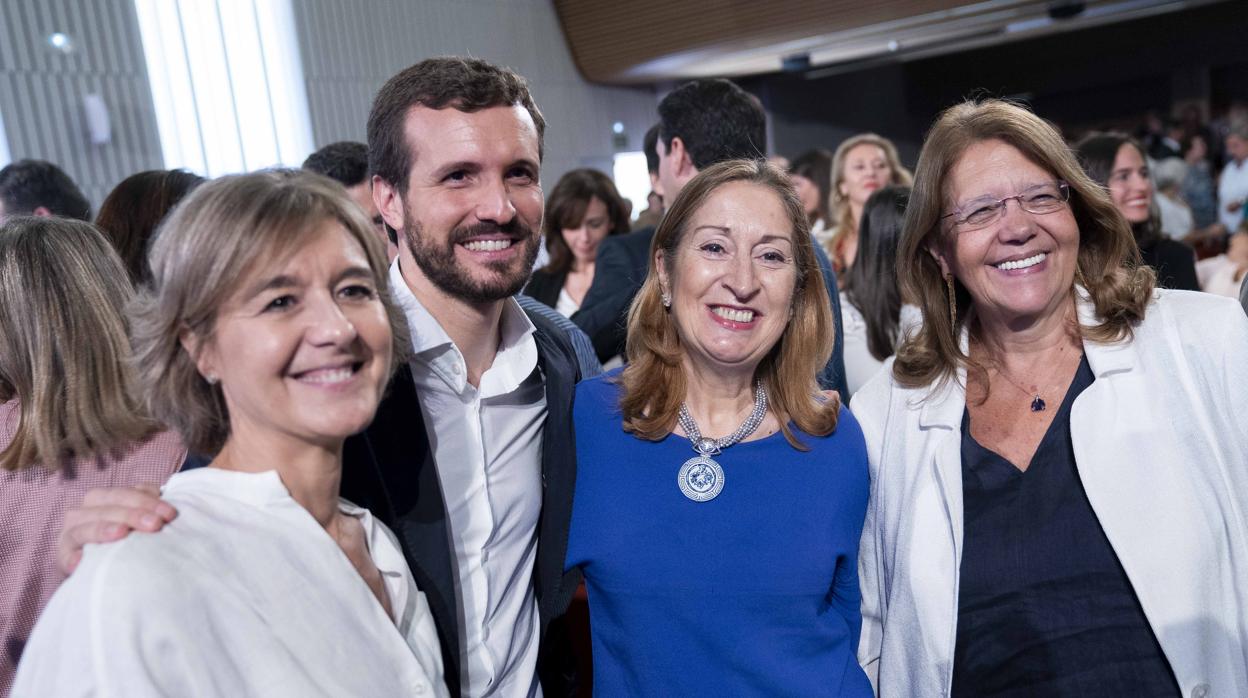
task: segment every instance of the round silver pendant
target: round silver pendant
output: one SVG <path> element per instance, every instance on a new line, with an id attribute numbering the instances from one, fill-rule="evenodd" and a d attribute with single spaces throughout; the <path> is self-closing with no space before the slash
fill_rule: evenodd
<path id="1" fill-rule="evenodd" d="M 678 484 L 683 494 L 688 498 L 697 502 L 704 502 L 713 499 L 720 494 L 724 485 L 724 471 L 718 463 L 709 457 L 700 455 L 686 461 L 682 466 L 678 475 Z"/>

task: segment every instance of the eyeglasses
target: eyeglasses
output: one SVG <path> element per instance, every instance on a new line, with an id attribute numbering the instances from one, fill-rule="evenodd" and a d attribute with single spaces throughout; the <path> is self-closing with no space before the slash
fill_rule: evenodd
<path id="1" fill-rule="evenodd" d="M 986 197 L 972 200 L 942 216 L 941 219 L 954 217 L 955 232 L 970 232 L 984 228 L 996 222 L 1004 216 L 1007 202 L 1011 200 L 1017 201 L 1021 209 L 1032 214 L 1048 214 L 1059 210 L 1066 206 L 1070 196 L 1070 189 L 1067 182 L 1059 180 L 1029 187 L 1016 195 L 997 199 Z"/>

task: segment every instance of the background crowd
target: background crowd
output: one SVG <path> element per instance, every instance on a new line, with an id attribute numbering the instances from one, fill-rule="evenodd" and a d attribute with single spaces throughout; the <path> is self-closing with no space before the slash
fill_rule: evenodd
<path id="1" fill-rule="evenodd" d="M 587 167 L 541 182 L 545 122 L 522 77 L 477 59 L 440 58 L 413 65 L 387 82 L 371 105 L 367 142 L 325 144 L 302 167 L 205 179 L 182 170 L 139 172 L 118 183 L 97 211 L 57 164 L 27 158 L 0 169 L 0 603 L 0 696 L 99 693 L 345 695 L 565 695 L 589 683 L 568 603 L 589 593 L 595 689 L 606 695 L 996 695 L 1024 689 L 1052 695 L 1248 692 L 1244 461 L 1248 322 L 1223 296 L 1248 304 L 1248 108 L 1237 104 L 1207 122 L 1199 110 L 1142 118 L 1139 131 L 1066 134 L 1020 105 L 993 100 L 957 105 L 935 119 L 918 162 L 904 163 L 889 139 L 867 132 L 801 153 L 764 153 L 766 115 L 757 99 L 727 80 L 694 80 L 663 98 L 644 145 L 653 190 L 646 202 L 625 201 L 608 175 Z M 1140 516 L 1160 518 L 1166 534 L 1143 527 Z"/>

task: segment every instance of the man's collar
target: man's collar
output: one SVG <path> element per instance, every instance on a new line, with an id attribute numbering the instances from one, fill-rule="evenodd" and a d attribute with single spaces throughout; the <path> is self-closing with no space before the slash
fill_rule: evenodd
<path id="1" fill-rule="evenodd" d="M 445 330 L 415 295 L 403 277 L 397 256 L 389 270 L 392 297 L 407 319 L 411 336 L 413 355 L 419 355 L 430 351 L 452 347 L 462 354 Z M 536 364 L 537 358 L 535 336 L 536 328 L 515 299 L 507 298 L 504 302 L 500 319 L 499 344 L 496 357 L 514 356 L 519 366 L 517 370 L 521 375 L 503 381 L 508 384 L 518 383 L 524 379 Z"/>
<path id="2" fill-rule="evenodd" d="M 451 338 L 433 316 L 417 298 L 408 285 L 401 272 L 398 257 L 390 265 L 389 275 L 392 297 L 407 319 L 411 336 L 413 354 L 418 355 L 431 350 L 453 345 Z"/>

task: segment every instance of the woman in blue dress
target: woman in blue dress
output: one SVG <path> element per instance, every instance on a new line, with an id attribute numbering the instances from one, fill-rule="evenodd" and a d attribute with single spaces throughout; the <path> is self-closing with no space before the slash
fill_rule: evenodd
<path id="1" fill-rule="evenodd" d="M 764 162 L 732 161 L 707 168 L 684 187 L 655 233 L 650 273 L 629 314 L 627 368 L 579 384 L 575 407 L 578 474 L 566 566 L 581 568 L 589 590 L 595 691 L 598 695 L 871 696 L 870 685 L 855 659 L 860 627 L 857 553 L 869 487 L 862 431 L 836 395 L 823 396 L 814 379 L 831 349 L 834 327 L 804 212 L 785 174 Z"/>

